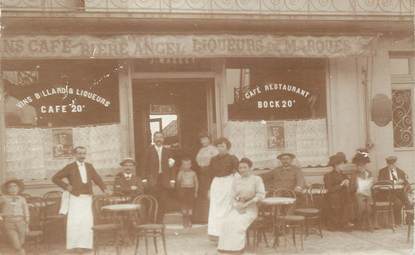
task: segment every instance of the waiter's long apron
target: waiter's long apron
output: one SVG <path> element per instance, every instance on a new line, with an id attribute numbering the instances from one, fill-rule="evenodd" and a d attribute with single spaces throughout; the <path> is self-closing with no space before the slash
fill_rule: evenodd
<path id="1" fill-rule="evenodd" d="M 82 248 L 89 249 L 93 249 L 93 229 L 92 231 L 93 223 L 92 200 L 92 195 L 80 195 L 79 197 L 70 195 L 67 221 L 67 238 L 66 245 L 67 249 Z"/>
<path id="2" fill-rule="evenodd" d="M 212 182 L 210 190 L 210 203 L 208 225 L 208 235 L 217 237 L 221 235 L 222 225 L 224 220 L 229 214 L 232 209 L 232 187 L 235 176 L 236 175 L 232 174 L 224 177 L 215 177 Z"/>

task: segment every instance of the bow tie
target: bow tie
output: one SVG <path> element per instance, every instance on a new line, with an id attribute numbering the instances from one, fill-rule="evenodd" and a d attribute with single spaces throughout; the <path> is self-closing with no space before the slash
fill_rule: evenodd
<path id="1" fill-rule="evenodd" d="M 127 179 L 131 179 L 132 178 L 132 174 L 124 174 L 125 178 Z"/>

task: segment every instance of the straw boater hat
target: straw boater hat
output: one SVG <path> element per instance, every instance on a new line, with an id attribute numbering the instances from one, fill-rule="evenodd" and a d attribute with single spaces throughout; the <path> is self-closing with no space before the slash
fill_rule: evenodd
<path id="1" fill-rule="evenodd" d="M 334 166 L 342 163 L 346 163 L 347 162 L 345 154 L 343 152 L 339 152 L 334 155 L 330 156 L 328 164 L 328 166 Z"/>
<path id="2" fill-rule="evenodd" d="M 385 158 L 385 159 L 388 164 L 392 164 L 396 163 L 397 159 L 397 157 L 392 155 Z"/>
<path id="3" fill-rule="evenodd" d="M 122 166 L 126 163 L 133 163 L 133 165 L 136 165 L 136 163 L 134 159 L 132 158 L 124 158 L 120 163 L 121 167 Z"/>
<path id="4" fill-rule="evenodd" d="M 11 179 L 7 181 L 1 186 L 1 190 L 3 194 L 8 194 L 8 185 L 12 183 L 16 183 L 19 188 L 18 194 L 19 192 L 19 195 L 22 191 L 23 193 L 24 188 L 24 184 L 22 180 L 16 179 Z"/>
<path id="5" fill-rule="evenodd" d="M 280 154 L 277 156 L 277 160 L 278 158 L 280 160 L 282 157 L 287 156 L 288 156 L 292 159 L 296 158 L 294 157 L 296 156 L 292 153 L 285 152 Z"/>

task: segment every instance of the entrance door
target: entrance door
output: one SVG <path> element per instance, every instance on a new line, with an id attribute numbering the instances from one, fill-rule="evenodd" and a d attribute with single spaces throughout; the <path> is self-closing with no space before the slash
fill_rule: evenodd
<path id="1" fill-rule="evenodd" d="M 135 144 L 137 167 L 139 174 L 143 173 L 143 165 L 144 151 L 152 142 L 152 137 L 155 131 L 159 131 L 163 132 L 166 138 L 165 143 L 173 148 L 177 159 L 177 164 L 181 155 L 186 154 L 194 158 L 199 148 L 199 141 L 198 136 L 201 131 L 208 131 L 208 121 L 207 96 L 209 89 L 213 89 L 214 80 L 204 79 L 171 79 L 169 80 L 134 80 L 133 85 Z"/>

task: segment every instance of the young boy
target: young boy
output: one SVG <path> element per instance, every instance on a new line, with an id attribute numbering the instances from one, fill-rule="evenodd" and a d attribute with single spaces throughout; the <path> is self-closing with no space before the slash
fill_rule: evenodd
<path id="1" fill-rule="evenodd" d="M 13 179 L 3 184 L 2 188 L 3 196 L 0 196 L 0 221 L 3 221 L 4 225 L 4 231 L 6 235 L 10 241 L 17 254 L 22 255 L 26 254 L 23 246 L 25 242 L 25 237 L 29 229 L 29 211 L 27 203 L 24 197 L 19 195 L 23 189 L 24 185 L 21 181 Z"/>
<path id="2" fill-rule="evenodd" d="M 198 186 L 199 186 L 197 177 L 196 173 L 192 169 L 192 162 L 190 157 L 183 157 L 181 161 L 181 165 L 180 170 L 177 177 L 177 183 L 179 191 L 179 197 L 183 218 L 183 228 L 191 228 L 192 223 L 191 222 L 192 212 L 194 204 L 195 199 L 198 193 Z"/>

